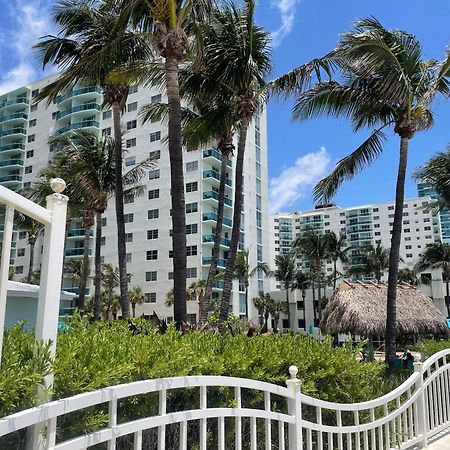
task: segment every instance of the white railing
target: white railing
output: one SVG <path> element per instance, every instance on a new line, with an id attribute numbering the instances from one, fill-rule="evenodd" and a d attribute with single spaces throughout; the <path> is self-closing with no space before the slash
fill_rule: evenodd
<path id="1" fill-rule="evenodd" d="M 415 372 L 405 382 L 393 391 L 377 399 L 361 403 L 339 404 L 315 399 L 300 392 L 301 381 L 296 378 L 298 368 L 290 366 L 291 379 L 287 381 L 287 388 L 272 384 L 248 379 L 215 376 L 181 377 L 142 381 L 111 387 L 53 402 L 11 415 L 0 420 L 0 438 L 27 428 L 35 424 L 46 424 L 44 449 L 83 449 L 107 442 L 108 449 L 125 448 L 163 450 L 197 448 L 204 450 L 212 448 L 225 449 L 306 450 L 376 450 L 421 448 L 427 446 L 427 440 L 450 426 L 450 362 L 450 349 L 434 355 L 424 363 L 415 362 Z M 64 437 L 64 416 L 86 408 L 94 408 L 107 414 L 108 422 L 104 428 L 79 436 Z M 145 396 L 146 408 L 151 409 L 145 417 L 137 417 L 132 420 L 121 418 L 124 408 L 139 404 L 139 396 Z M 176 399 L 183 393 L 190 393 L 186 406 L 197 403 L 195 408 L 184 407 Z M 57 429 L 62 431 L 62 436 L 57 436 Z"/>

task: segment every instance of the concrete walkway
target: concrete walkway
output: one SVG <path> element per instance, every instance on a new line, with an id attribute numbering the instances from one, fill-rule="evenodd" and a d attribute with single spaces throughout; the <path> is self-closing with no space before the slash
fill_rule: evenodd
<path id="1" fill-rule="evenodd" d="M 433 436 L 432 442 L 430 442 L 428 446 L 428 450 L 450 450 L 450 429 L 448 429 L 440 433 L 434 437 Z"/>

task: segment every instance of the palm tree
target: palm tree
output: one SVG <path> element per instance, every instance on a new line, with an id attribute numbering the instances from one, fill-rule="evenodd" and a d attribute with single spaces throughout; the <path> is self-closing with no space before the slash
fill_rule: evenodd
<path id="1" fill-rule="evenodd" d="M 57 36 L 46 36 L 37 46 L 44 69 L 48 64 L 55 64 L 62 72 L 58 79 L 42 89 L 37 100 L 47 99 L 51 103 L 60 93 L 76 84 L 100 85 L 103 90 L 104 104 L 112 107 L 114 136 L 115 163 L 115 206 L 117 226 L 118 257 L 120 278 L 120 291 L 123 317 L 129 317 L 128 282 L 126 263 L 126 249 L 123 199 L 124 191 L 122 176 L 123 161 L 122 136 L 120 117 L 128 95 L 128 84 L 112 82 L 110 76 L 112 72 L 130 62 L 152 57 L 152 52 L 145 37 L 123 26 L 120 14 L 120 2 L 115 1 L 97 2 L 82 2 L 75 0 L 60 0 L 54 8 L 53 19 L 60 30 Z"/>
<path id="2" fill-rule="evenodd" d="M 349 268 L 348 273 L 351 274 L 361 274 L 371 276 L 373 276 L 379 284 L 389 266 L 389 258 L 390 250 L 383 247 L 379 242 L 375 245 L 370 244 L 362 248 L 361 264 L 355 265 Z"/>
<path id="3" fill-rule="evenodd" d="M 450 245 L 440 242 L 435 242 L 425 248 L 424 252 L 415 266 L 415 270 L 419 272 L 431 269 L 438 270 L 442 270 L 443 277 L 445 282 L 446 288 L 445 305 L 446 303 L 448 317 L 450 318 L 450 249 Z"/>
<path id="4" fill-rule="evenodd" d="M 286 310 L 288 318 L 288 329 L 291 325 L 291 318 L 289 298 L 289 292 L 292 288 L 296 278 L 297 267 L 296 264 L 296 256 L 294 252 L 289 252 L 289 253 L 277 255 L 275 258 L 275 263 L 276 269 L 271 274 L 276 277 L 276 279 L 282 283 L 286 294 Z"/>
<path id="5" fill-rule="evenodd" d="M 281 314 L 283 313 L 287 313 L 286 303 L 281 301 L 277 302 L 273 302 L 271 306 L 270 307 L 270 315 L 272 316 L 273 324 L 273 329 L 274 333 L 278 332 L 278 326 Z"/>
<path id="6" fill-rule="evenodd" d="M 132 309 L 132 317 L 135 318 L 136 316 L 136 305 L 145 303 L 146 299 L 145 295 L 141 287 L 139 286 L 135 286 L 130 290 L 129 295 L 130 301 Z"/>
<path id="7" fill-rule="evenodd" d="M 70 259 L 65 262 L 64 267 L 64 273 L 66 277 L 79 287 L 84 274 L 84 259 Z"/>
<path id="8" fill-rule="evenodd" d="M 329 258 L 333 261 L 333 292 L 336 288 L 336 282 L 338 277 L 337 266 L 337 261 L 341 261 L 344 264 L 348 262 L 348 257 L 347 252 L 352 248 L 347 246 L 346 236 L 345 233 L 341 231 L 337 236 L 335 232 L 332 231 L 327 233 L 328 250 L 328 254 Z"/>
<path id="9" fill-rule="evenodd" d="M 321 298 L 322 272 L 323 261 L 328 258 L 328 234 L 321 234 L 307 228 L 293 243 L 294 252 L 298 255 L 308 260 L 317 286 L 318 296 L 318 318 L 320 321 L 322 311 Z"/>
<path id="10" fill-rule="evenodd" d="M 119 286 L 120 280 L 119 271 L 118 267 L 114 267 L 111 263 L 101 264 L 101 286 L 103 287 L 103 291 L 101 295 L 103 299 L 101 304 L 105 305 L 103 307 L 104 311 L 106 305 L 106 318 L 109 319 L 109 314 L 112 309 L 118 310 L 114 303 L 117 303 L 117 295 L 114 290 Z M 94 317 L 96 313 L 95 310 L 96 307 L 94 302 Z"/>
<path id="11" fill-rule="evenodd" d="M 421 280 L 417 277 L 417 272 L 408 268 L 402 268 L 404 269 L 399 269 L 398 276 L 398 282 L 401 283 L 405 283 L 409 284 L 413 286 L 417 286 L 421 284 Z"/>
<path id="12" fill-rule="evenodd" d="M 204 299 L 206 287 L 206 280 L 198 280 L 191 283 L 187 290 L 187 301 L 197 301 L 199 308 L 199 320 L 200 320 L 202 312 L 204 309 Z"/>
<path id="13" fill-rule="evenodd" d="M 26 279 L 26 283 L 30 284 L 31 283 L 34 267 L 34 260 L 35 248 L 38 237 L 43 233 L 44 229 L 44 225 L 37 221 L 22 213 L 17 213 L 16 220 L 18 225 L 20 229 L 26 232 L 27 236 L 27 242 L 29 246 L 30 251 L 28 273 Z"/>
<path id="14" fill-rule="evenodd" d="M 249 261 L 249 250 L 243 250 L 238 252 L 237 253 L 235 262 L 235 266 L 233 274 L 233 278 L 238 280 L 244 284 L 245 288 L 245 302 L 246 308 L 245 313 L 245 317 L 248 318 L 249 309 L 248 306 L 248 290 L 251 279 L 261 270 L 267 276 L 270 272 L 269 268 L 267 264 L 263 262 L 259 262 L 255 267 L 251 268 Z"/>
<path id="15" fill-rule="evenodd" d="M 303 303 L 303 318 L 306 319 L 306 291 L 311 287 L 314 282 L 309 275 L 297 269 L 295 272 L 294 280 L 291 289 L 294 290 L 298 290 L 301 292 Z M 315 315 L 315 294 L 313 297 L 313 303 L 314 317 Z M 306 327 L 306 321 L 305 324 Z"/>
<path id="16" fill-rule="evenodd" d="M 258 312 L 260 320 L 260 324 L 262 327 L 261 332 L 267 332 L 268 326 L 268 319 L 273 309 L 274 300 L 271 297 L 269 293 L 260 292 L 260 296 L 253 298 L 253 302 Z"/>
<path id="17" fill-rule="evenodd" d="M 450 52 L 443 63 L 433 60 L 423 60 L 421 43 L 414 36 L 404 31 L 390 31 L 373 17 L 356 21 L 353 32 L 343 34 L 335 51 L 322 59 L 340 70 L 338 81 L 320 81 L 314 86 L 298 95 L 293 113 L 295 119 L 304 120 L 323 115 L 350 118 L 355 132 L 367 127 L 373 130 L 369 138 L 348 156 L 339 161 L 332 173 L 318 183 L 314 191 L 314 199 L 327 204 L 344 180 L 350 179 L 382 153 L 385 138 L 384 129 L 391 126 L 400 139 L 399 166 L 397 175 L 396 200 L 390 255 L 387 302 L 386 343 L 386 360 L 391 367 L 394 358 L 397 329 L 396 322 L 396 292 L 402 225 L 404 191 L 409 141 L 416 133 L 432 128 L 433 122 L 432 103 L 437 94 L 450 95 L 450 88 L 447 78 L 450 72 Z"/>

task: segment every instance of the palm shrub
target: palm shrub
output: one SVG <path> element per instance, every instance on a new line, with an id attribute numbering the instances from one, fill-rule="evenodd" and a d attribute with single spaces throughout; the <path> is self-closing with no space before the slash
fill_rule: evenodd
<path id="1" fill-rule="evenodd" d="M 368 244 L 361 249 L 361 264 L 352 266 L 348 269 L 348 273 L 352 275 L 357 275 L 362 274 L 368 276 L 373 276 L 377 281 L 379 283 L 383 277 L 385 272 L 389 267 L 389 249 L 384 248 L 381 243 L 377 243 L 376 245 Z"/>
<path id="2" fill-rule="evenodd" d="M 337 263 L 339 261 L 343 263 L 343 264 L 348 263 L 349 259 L 348 257 L 348 253 L 351 249 L 351 247 L 347 246 L 347 242 L 345 233 L 341 231 L 338 235 L 333 231 L 327 233 L 328 255 L 333 263 L 333 292 L 336 288 L 336 283 L 338 278 Z M 339 274 L 340 277 L 343 274 Z"/>
<path id="3" fill-rule="evenodd" d="M 134 286 L 130 291 L 129 296 L 132 309 L 132 317 L 135 318 L 136 316 L 136 305 L 145 303 L 146 299 L 146 297 L 143 290 L 140 286 Z"/>
<path id="4" fill-rule="evenodd" d="M 430 129 L 433 125 L 433 101 L 438 94 L 448 97 L 450 90 L 448 77 L 450 73 L 450 52 L 443 62 L 423 59 L 422 46 L 415 36 L 407 32 L 387 29 L 373 17 L 356 21 L 353 31 L 341 35 L 336 50 L 322 59 L 339 70 L 338 80 L 321 81 L 298 95 L 293 111 L 294 119 L 304 120 L 323 115 L 350 118 L 355 131 L 365 128 L 373 129 L 371 135 L 351 154 L 339 161 L 331 174 L 319 182 L 314 191 L 314 198 L 319 202 L 328 203 L 344 180 L 351 179 L 364 167 L 372 163 L 383 151 L 384 130 L 390 127 L 400 137 L 399 166 L 397 176 L 395 207 L 389 263 L 386 329 L 386 360 L 390 365 L 395 357 L 396 327 L 396 293 L 402 225 L 404 190 L 409 142 L 418 132 Z"/>

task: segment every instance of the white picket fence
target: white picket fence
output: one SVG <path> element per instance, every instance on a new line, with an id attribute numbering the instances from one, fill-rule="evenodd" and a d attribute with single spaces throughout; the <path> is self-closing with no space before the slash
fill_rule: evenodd
<path id="1" fill-rule="evenodd" d="M 249 379 L 214 376 L 192 376 L 141 381 L 107 388 L 56 401 L 0 419 L 0 438 L 34 425 L 44 431 L 45 439 L 42 449 L 83 449 L 104 443 L 109 450 L 126 448 L 143 449 L 187 449 L 197 445 L 200 450 L 217 449 L 313 450 L 351 450 L 356 449 L 375 450 L 423 448 L 427 440 L 450 426 L 450 349 L 435 354 L 424 363 L 415 362 L 415 372 L 399 387 L 383 397 L 367 402 L 351 404 L 337 404 L 316 399 L 301 393 L 301 381 L 296 378 L 297 368 L 290 366 L 291 377 L 285 387 Z M 58 421 L 68 414 L 102 405 L 107 412 L 109 425 L 91 433 L 66 440 L 57 438 Z M 137 398 L 154 392 L 158 413 L 133 420 L 121 419 L 120 411 L 124 401 Z M 173 395 L 180 391 L 192 393 L 194 388 L 199 406 L 187 409 L 173 408 Z M 210 405 L 209 393 L 215 398 L 224 390 L 231 390 L 232 400 L 226 407 Z M 259 404 L 246 404 L 249 400 L 249 393 L 260 392 Z M 156 437 L 152 444 L 146 443 L 146 434 L 153 432 Z M 36 441 L 34 448 L 40 448 L 41 442 Z M 176 433 L 176 445 L 172 440 Z"/>

